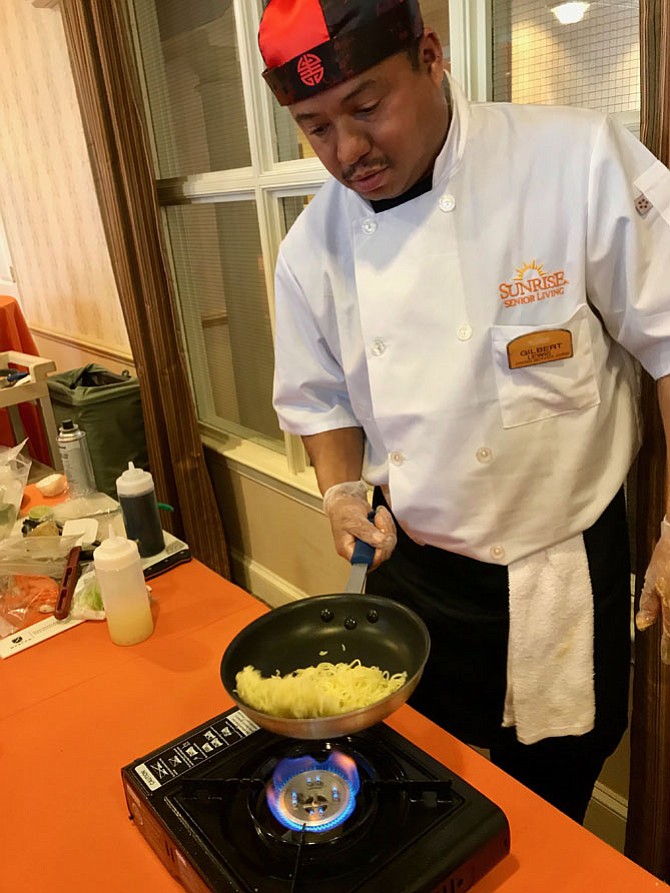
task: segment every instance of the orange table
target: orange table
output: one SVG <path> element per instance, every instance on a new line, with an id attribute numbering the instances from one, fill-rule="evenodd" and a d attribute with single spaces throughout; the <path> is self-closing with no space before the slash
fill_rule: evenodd
<path id="1" fill-rule="evenodd" d="M 0 662 L 0 838 L 3 857 L 0 866 L 0 889 L 17 893 L 118 893 L 123 890 L 179 893 L 180 888 L 128 818 L 119 770 L 125 765 L 232 706 L 217 676 L 221 654 L 232 636 L 266 609 L 256 600 L 195 561 L 150 581 L 159 610 L 155 634 L 142 644 L 126 649 L 111 644 L 104 623 L 87 622 Z M 595 893 L 645 893 L 669 888 L 518 784 L 470 749 L 405 705 L 388 723 L 500 805 L 511 823 L 512 852 L 475 886 L 472 893 Z"/>

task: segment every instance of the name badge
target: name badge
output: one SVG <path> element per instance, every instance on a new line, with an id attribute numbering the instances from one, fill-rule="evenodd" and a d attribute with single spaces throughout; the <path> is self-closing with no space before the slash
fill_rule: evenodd
<path id="1" fill-rule="evenodd" d="M 530 333 L 517 337 L 508 343 L 507 349 L 509 368 L 514 369 L 537 365 L 570 358 L 573 356 L 573 344 L 571 331 L 563 329 L 554 329 Z"/>

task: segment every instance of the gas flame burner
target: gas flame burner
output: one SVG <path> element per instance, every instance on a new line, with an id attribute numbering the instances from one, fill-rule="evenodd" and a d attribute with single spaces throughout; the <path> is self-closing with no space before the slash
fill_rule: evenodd
<path id="1" fill-rule="evenodd" d="M 346 742 L 325 742 L 315 749 L 313 741 L 307 753 L 300 748 L 292 748 L 289 753 L 269 761 L 259 768 L 256 776 L 269 780 L 260 791 L 251 792 L 249 810 L 258 832 L 267 843 L 294 843 L 303 837 L 305 845 L 321 844 L 348 837 L 364 822 L 369 822 L 376 808 L 376 800 L 366 786 L 376 778 L 376 773 L 363 757 L 346 747 Z"/>
<path id="2" fill-rule="evenodd" d="M 301 772 L 289 779 L 278 793 L 277 811 L 272 810 L 279 821 L 296 830 L 313 830 L 334 827 L 344 821 L 353 809 L 355 796 L 348 782 L 336 773 L 328 770 L 313 769 Z"/>

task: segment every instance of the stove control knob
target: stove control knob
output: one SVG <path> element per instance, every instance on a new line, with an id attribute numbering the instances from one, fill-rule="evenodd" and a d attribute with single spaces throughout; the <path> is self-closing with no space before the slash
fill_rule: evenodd
<path id="1" fill-rule="evenodd" d="M 377 610 L 371 609 L 366 615 L 368 622 L 372 623 L 376 623 L 379 619 L 379 615 Z"/>
<path id="2" fill-rule="evenodd" d="M 353 618 L 348 618 L 344 621 L 344 625 L 346 629 L 351 630 L 355 629 L 357 625 L 357 621 Z"/>
<path id="3" fill-rule="evenodd" d="M 326 623 L 331 622 L 334 616 L 332 610 L 325 608 L 320 613 L 321 620 Z"/>

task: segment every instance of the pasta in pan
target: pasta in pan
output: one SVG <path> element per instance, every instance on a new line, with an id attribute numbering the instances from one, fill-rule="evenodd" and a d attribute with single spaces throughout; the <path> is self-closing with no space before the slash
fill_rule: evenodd
<path id="1" fill-rule="evenodd" d="M 260 712 L 277 717 L 310 718 L 338 715 L 369 706 L 401 688 L 407 680 L 407 672 L 391 674 L 376 667 L 364 667 L 359 659 L 348 663 L 337 663 L 323 662 L 313 666 L 299 669 L 283 676 L 278 673 L 269 677 L 263 677 L 260 671 L 252 666 L 247 666 L 236 675 L 236 690 L 242 701 Z"/>

